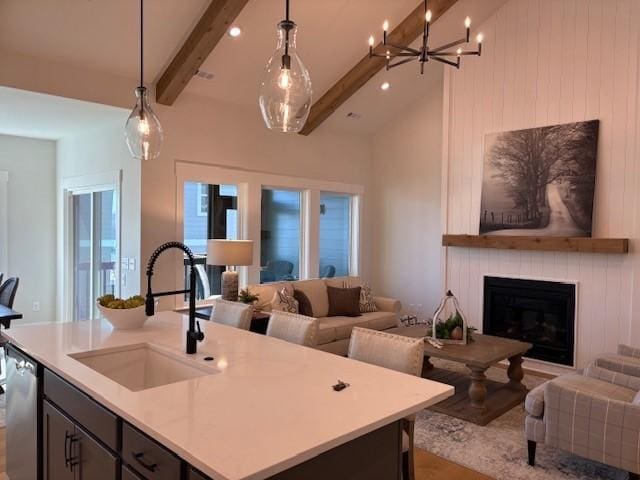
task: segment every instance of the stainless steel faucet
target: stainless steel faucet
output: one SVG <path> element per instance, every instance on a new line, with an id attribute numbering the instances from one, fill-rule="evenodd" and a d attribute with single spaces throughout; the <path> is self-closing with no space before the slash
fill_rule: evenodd
<path id="1" fill-rule="evenodd" d="M 155 311 L 155 297 L 174 295 L 189 293 L 189 327 L 186 333 L 186 354 L 195 354 L 197 351 L 197 342 L 204 340 L 204 333 L 201 331 L 199 323 L 195 317 L 196 289 L 196 278 L 195 259 L 191 250 L 185 244 L 174 241 L 163 244 L 154 251 L 149 260 L 147 267 L 147 288 L 145 312 L 147 316 L 153 316 Z M 188 256 L 190 266 L 189 289 L 157 293 L 153 294 L 151 283 L 155 263 L 160 255 L 167 250 L 174 248 L 181 250 Z"/>

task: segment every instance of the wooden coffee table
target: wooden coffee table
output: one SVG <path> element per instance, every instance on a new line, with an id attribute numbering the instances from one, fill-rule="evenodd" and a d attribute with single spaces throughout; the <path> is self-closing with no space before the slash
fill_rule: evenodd
<path id="1" fill-rule="evenodd" d="M 522 402 L 526 396 L 527 390 L 522 381 L 524 374 L 522 367 L 522 355 L 533 347 L 529 343 L 487 335 L 473 334 L 473 341 L 465 345 L 446 344 L 440 350 L 425 341 L 425 361 L 423 367 L 423 377 L 455 386 L 456 391 L 455 395 L 431 407 L 432 410 L 481 425 L 485 425 Z M 508 382 L 504 383 L 486 380 L 485 370 L 499 362 L 509 359 L 509 366 L 507 370 Z M 415 338 L 426 336 L 428 326 L 424 325 L 416 325 L 388 330 L 388 332 Z M 430 361 L 432 357 L 464 364 L 469 370 L 468 374 L 434 367 Z"/>

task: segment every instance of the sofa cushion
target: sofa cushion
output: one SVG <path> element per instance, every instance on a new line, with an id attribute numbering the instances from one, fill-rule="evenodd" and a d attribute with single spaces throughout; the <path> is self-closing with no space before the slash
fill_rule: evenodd
<path id="1" fill-rule="evenodd" d="M 640 390 L 635 396 L 632 403 L 636 405 L 640 405 Z"/>
<path id="2" fill-rule="evenodd" d="M 338 316 L 356 317 L 361 316 L 360 309 L 360 299 L 361 289 L 360 287 L 350 288 L 338 288 L 330 286 L 326 286 L 329 300 L 329 310 L 328 315 L 329 317 Z"/>
<path id="3" fill-rule="evenodd" d="M 324 280 L 320 279 L 314 279 L 310 280 L 298 281 L 293 282 L 293 288 L 302 292 L 307 296 L 310 301 L 313 312 L 313 316 L 317 318 L 325 317 L 328 315 L 329 303 L 326 285 Z"/>
<path id="4" fill-rule="evenodd" d="M 341 277 L 336 277 L 325 280 L 326 285 L 338 288 L 353 287 L 362 286 L 362 282 L 359 277 L 351 276 L 345 276 Z"/>
<path id="5" fill-rule="evenodd" d="M 395 314 L 388 312 L 380 312 L 366 313 L 359 317 L 349 317 L 343 316 L 319 318 L 318 346 L 319 345 L 350 338 L 351 332 L 354 326 L 359 326 L 376 330 L 384 330 L 398 326 Z"/>
<path id="6" fill-rule="evenodd" d="M 344 339 L 348 339 L 354 326 L 361 326 L 366 327 L 368 321 L 365 315 L 358 317 L 352 317 L 340 316 L 320 318 L 319 323 L 318 344 L 322 344 Z"/>
<path id="7" fill-rule="evenodd" d="M 268 312 L 272 310 L 272 301 L 275 293 L 285 285 L 293 294 L 293 288 L 290 282 L 274 282 L 276 283 L 257 284 L 249 285 L 248 287 L 251 293 L 258 295 L 258 300 L 254 306 L 256 310 Z"/>
<path id="8" fill-rule="evenodd" d="M 313 309 L 310 301 L 306 294 L 300 290 L 294 289 L 294 297 L 298 302 L 298 313 L 302 315 L 310 317 L 314 317 Z"/>
<path id="9" fill-rule="evenodd" d="M 367 327 L 376 330 L 386 330 L 386 329 L 398 327 L 398 320 L 394 312 L 376 311 L 378 312 L 370 312 L 362 315 L 367 319 Z"/>

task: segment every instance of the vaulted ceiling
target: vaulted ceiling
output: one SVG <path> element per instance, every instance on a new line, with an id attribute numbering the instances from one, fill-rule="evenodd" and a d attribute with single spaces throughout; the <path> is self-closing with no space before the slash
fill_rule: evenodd
<path id="1" fill-rule="evenodd" d="M 0 0 L 0 50 L 41 58 L 132 78 L 138 76 L 138 2 L 130 0 Z M 418 0 L 291 0 L 291 16 L 299 26 L 298 51 L 311 74 L 316 100 L 366 54 L 369 34 L 380 38 L 382 20 L 388 19 L 392 27 L 403 19 L 419 4 Z M 284 0 L 250 0 L 234 22 L 242 28 L 242 35 L 235 39 L 225 35 L 200 68 L 214 75 L 210 80 L 194 76 L 186 88 L 186 92 L 257 109 L 258 85 L 266 62 L 276 47 L 276 24 L 284 17 Z M 389 72 L 382 71 L 341 107 L 322 127 L 372 134 L 418 97 L 429 93 L 439 75 L 432 75 L 442 66 L 430 64 L 424 77 L 419 76 L 416 65 L 408 65 Z M 145 77 L 150 81 L 157 80 L 207 8 L 210 0 L 147 0 L 145 10 Z M 469 14 L 477 26 L 506 0 L 460 0 L 433 25 L 433 43 L 443 43 L 460 37 L 464 17 Z M 393 87 L 387 92 L 379 91 L 382 81 L 390 81 Z M 346 114 L 353 111 L 361 115 L 360 119 L 347 118 Z"/>

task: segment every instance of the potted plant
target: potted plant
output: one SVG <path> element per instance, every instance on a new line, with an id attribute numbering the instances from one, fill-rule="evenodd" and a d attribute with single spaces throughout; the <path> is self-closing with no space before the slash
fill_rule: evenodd
<path id="1" fill-rule="evenodd" d="M 247 287 L 239 291 L 238 300 L 239 302 L 253 306 L 254 306 L 259 299 L 259 295 L 252 293 L 248 287 Z"/>

